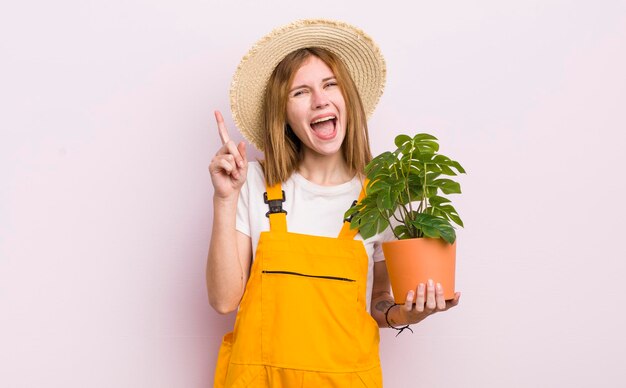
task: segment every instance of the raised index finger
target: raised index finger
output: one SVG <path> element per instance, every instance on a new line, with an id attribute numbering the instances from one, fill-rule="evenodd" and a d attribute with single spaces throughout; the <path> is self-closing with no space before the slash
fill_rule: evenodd
<path id="1" fill-rule="evenodd" d="M 223 117 L 220 111 L 215 111 L 215 117 L 217 122 L 218 130 L 219 135 L 221 139 L 223 145 L 227 143 L 230 139 L 224 121 Z"/>

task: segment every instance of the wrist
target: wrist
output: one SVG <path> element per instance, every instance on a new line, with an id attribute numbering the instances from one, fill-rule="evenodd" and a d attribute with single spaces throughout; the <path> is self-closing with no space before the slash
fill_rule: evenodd
<path id="1" fill-rule="evenodd" d="M 237 206 L 238 198 L 239 193 L 235 193 L 235 194 L 224 197 L 214 194 L 213 198 L 213 202 L 214 206 L 221 206 L 219 207 L 226 206 L 230 207 L 232 206 L 236 207 Z"/>
<path id="2" fill-rule="evenodd" d="M 388 307 L 385 313 L 385 317 L 387 324 L 387 326 L 397 326 L 401 325 L 400 309 L 400 305 L 394 303 Z"/>
<path id="3" fill-rule="evenodd" d="M 402 313 L 403 305 L 397 304 L 396 304 L 394 308 L 391 309 L 389 316 L 389 321 L 395 326 L 401 326 L 409 324 L 409 322 L 407 322 L 406 315 Z"/>
<path id="4" fill-rule="evenodd" d="M 402 306 L 394 303 L 386 310 L 385 315 L 385 319 L 388 327 L 398 331 L 397 336 L 401 333 L 406 329 L 407 329 L 413 333 L 413 331 L 409 326 L 409 324 L 402 325 L 397 323 L 397 317 L 402 314 L 399 310 Z M 392 315 L 391 311 L 395 308 L 393 307 L 400 307 L 394 310 L 396 310 L 395 316 L 396 320 L 390 315 Z"/>

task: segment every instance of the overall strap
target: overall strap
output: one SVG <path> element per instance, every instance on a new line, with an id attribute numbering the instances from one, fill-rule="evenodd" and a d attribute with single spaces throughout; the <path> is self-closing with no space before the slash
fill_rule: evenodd
<path id="1" fill-rule="evenodd" d="M 354 239 L 354 238 L 358 232 L 358 229 L 350 229 L 350 225 L 351 217 L 349 219 L 345 219 L 341 230 L 337 238 L 344 239 Z M 353 202 L 353 206 L 362 201 L 366 194 L 366 188 L 370 180 L 366 179 L 363 183 L 362 189 L 359 196 L 358 200 Z"/>
<path id="2" fill-rule="evenodd" d="M 282 209 L 282 204 L 285 200 L 285 195 L 280 182 L 279 182 L 272 186 L 266 185 L 266 191 L 264 194 L 264 202 L 268 204 L 269 210 L 266 215 L 269 219 L 271 232 L 287 232 L 286 216 L 287 212 Z"/>

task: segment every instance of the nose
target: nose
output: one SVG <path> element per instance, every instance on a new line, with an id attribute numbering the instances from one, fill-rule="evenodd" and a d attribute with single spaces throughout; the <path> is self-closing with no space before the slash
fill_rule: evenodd
<path id="1" fill-rule="evenodd" d="M 329 105 L 329 101 L 328 97 L 324 91 L 325 90 L 313 90 L 312 93 L 312 105 L 313 109 L 318 109 L 327 107 Z"/>

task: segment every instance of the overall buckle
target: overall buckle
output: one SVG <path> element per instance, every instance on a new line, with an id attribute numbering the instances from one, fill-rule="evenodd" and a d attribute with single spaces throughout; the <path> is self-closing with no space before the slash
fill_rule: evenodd
<path id="1" fill-rule="evenodd" d="M 266 217 L 270 218 L 269 217 L 270 214 L 282 213 L 287 214 L 287 212 L 286 211 L 282 209 L 282 204 L 285 200 L 285 194 L 283 189 L 282 192 L 282 198 L 278 199 L 270 200 L 268 200 L 267 196 L 267 192 L 264 192 L 263 197 L 264 195 L 264 203 L 268 204 L 270 210 L 266 213 Z"/>

